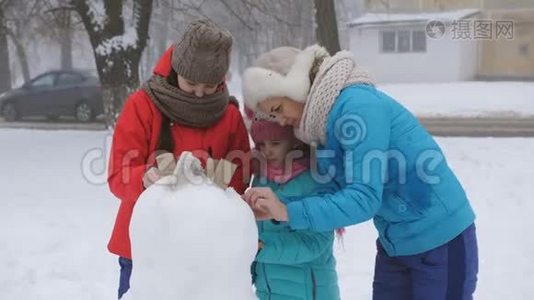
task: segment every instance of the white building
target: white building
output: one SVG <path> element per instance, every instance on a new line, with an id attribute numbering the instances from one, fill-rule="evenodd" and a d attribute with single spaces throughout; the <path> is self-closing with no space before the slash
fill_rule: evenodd
<path id="1" fill-rule="evenodd" d="M 473 79 L 477 73 L 478 53 L 477 41 L 471 37 L 466 39 L 467 33 L 461 31 L 468 29 L 461 26 L 479 14 L 479 10 L 473 9 L 461 10 L 444 12 L 407 14 L 367 13 L 348 23 L 350 41 L 349 48 L 354 54 L 359 64 L 369 71 L 378 82 L 443 82 L 467 80 Z"/>

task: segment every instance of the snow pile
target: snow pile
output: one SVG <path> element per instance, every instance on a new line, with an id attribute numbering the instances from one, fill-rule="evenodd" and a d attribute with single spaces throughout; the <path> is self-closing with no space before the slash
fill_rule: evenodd
<path id="1" fill-rule="evenodd" d="M 143 193 L 137 201 L 130 227 L 131 240 L 134 263 L 130 290 L 123 299 L 194 299 L 198 300 L 219 299 L 255 299 L 251 285 L 250 267 L 255 257 L 257 249 L 258 234 L 254 217 L 252 211 L 234 190 L 230 188 L 223 190 L 206 177 L 198 160 L 189 152 L 185 152 L 179 159 L 173 175 L 162 178 Z"/>

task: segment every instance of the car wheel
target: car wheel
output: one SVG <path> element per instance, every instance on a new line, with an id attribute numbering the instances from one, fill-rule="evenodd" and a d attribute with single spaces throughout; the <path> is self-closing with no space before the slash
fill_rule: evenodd
<path id="1" fill-rule="evenodd" d="M 11 103 L 7 103 L 3 106 L 2 110 L 2 114 L 5 120 L 6 121 L 10 122 L 18 120 L 19 116 L 19 114 L 15 105 L 16 104 Z"/>
<path id="2" fill-rule="evenodd" d="M 94 116 L 91 106 L 84 102 L 80 102 L 76 107 L 75 112 L 75 116 L 78 121 L 83 122 L 88 122 L 93 120 Z"/>

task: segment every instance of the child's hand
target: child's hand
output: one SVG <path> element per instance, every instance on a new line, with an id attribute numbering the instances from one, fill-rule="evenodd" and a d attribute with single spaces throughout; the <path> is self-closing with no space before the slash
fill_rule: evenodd
<path id="1" fill-rule="evenodd" d="M 258 250 L 260 250 L 264 247 L 264 243 L 260 240 L 259 242 L 258 240 Z"/>
<path id="2" fill-rule="evenodd" d="M 264 213 L 268 213 L 272 219 L 279 221 L 288 221 L 287 209 L 285 205 L 281 202 L 273 191 L 269 188 L 258 187 L 256 188 L 251 188 L 244 193 L 243 198 L 251 207 L 254 211 L 258 211 Z"/>
<path id="3" fill-rule="evenodd" d="M 260 208 L 252 208 L 256 221 L 269 220 L 273 218 L 269 212 Z"/>
<path id="4" fill-rule="evenodd" d="M 263 220 L 267 220 L 272 219 L 272 217 L 268 211 L 260 208 L 254 207 L 253 206 L 245 197 L 245 195 L 241 195 L 242 199 L 249 205 L 253 212 L 256 220 L 260 221 Z"/>

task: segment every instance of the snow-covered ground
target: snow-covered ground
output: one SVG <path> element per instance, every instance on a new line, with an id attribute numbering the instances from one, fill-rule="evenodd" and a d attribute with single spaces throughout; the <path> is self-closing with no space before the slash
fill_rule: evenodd
<path id="1" fill-rule="evenodd" d="M 450 83 L 416 83 L 388 84 L 378 85 L 378 87 L 404 105 L 419 117 L 534 117 L 534 82 L 452 82 Z M 230 83 L 230 90 L 240 101 L 242 98 L 241 93 L 240 78 L 235 78 Z"/>
<path id="2" fill-rule="evenodd" d="M 0 129 L 0 160 L 2 168 L 0 175 L 0 300 L 29 299 L 33 300 L 50 299 L 115 299 L 118 279 L 118 264 L 116 258 L 106 251 L 106 244 L 113 224 L 118 202 L 108 191 L 105 180 L 103 152 L 108 151 L 110 135 L 106 132 L 50 131 Z M 534 139 L 512 138 L 503 139 L 487 138 L 439 138 L 439 142 L 443 147 L 450 163 L 464 184 L 478 216 L 477 220 L 480 254 L 480 276 L 476 299 L 534 299 L 534 239 L 532 234 L 534 205 L 533 196 L 534 161 L 532 154 Z M 373 268 L 375 231 L 370 223 L 349 228 L 344 240 L 344 246 L 335 245 L 343 299 L 370 299 Z"/>
<path id="3" fill-rule="evenodd" d="M 501 116 L 508 117 L 534 117 L 534 82 L 454 82 L 452 83 L 434 83 L 390 84 L 378 85 L 381 89 L 404 105 L 419 117 L 439 116 L 470 117 L 497 117 Z"/>

